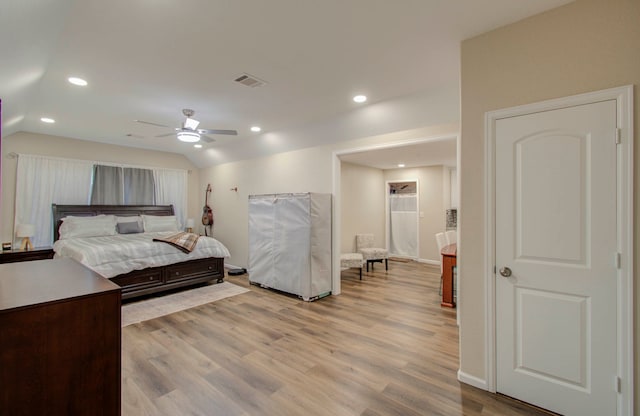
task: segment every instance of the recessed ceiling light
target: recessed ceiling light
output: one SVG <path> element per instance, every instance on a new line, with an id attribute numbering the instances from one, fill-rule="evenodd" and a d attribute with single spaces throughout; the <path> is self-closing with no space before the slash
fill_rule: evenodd
<path id="1" fill-rule="evenodd" d="M 399 163 L 397 166 L 400 168 L 404 168 L 405 166 L 405 164 L 403 163 Z"/>
<path id="2" fill-rule="evenodd" d="M 84 86 L 88 85 L 87 81 L 83 79 L 76 77 L 69 77 L 68 80 L 71 83 L 78 86 Z"/>
<path id="3" fill-rule="evenodd" d="M 357 95 L 353 97 L 353 101 L 357 103 L 362 103 L 366 101 L 367 99 L 368 98 L 364 95 Z"/>
<path id="4" fill-rule="evenodd" d="M 42 117 L 40 120 L 45 123 L 55 123 L 55 120 L 51 118 L 46 117 Z"/>
<path id="5" fill-rule="evenodd" d="M 253 126 L 249 129 L 253 132 L 259 132 L 261 131 L 261 127 L 257 126 Z"/>
<path id="6" fill-rule="evenodd" d="M 201 144 L 194 144 L 194 148 L 201 148 L 204 146 Z"/>

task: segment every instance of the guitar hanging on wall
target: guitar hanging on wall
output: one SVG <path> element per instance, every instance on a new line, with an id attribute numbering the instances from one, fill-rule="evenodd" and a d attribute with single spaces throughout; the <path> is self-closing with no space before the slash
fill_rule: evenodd
<path id="1" fill-rule="evenodd" d="M 205 235 L 207 236 L 210 234 L 212 234 L 212 229 L 214 222 L 213 213 L 211 208 L 208 204 L 208 196 L 211 191 L 211 187 L 208 183 L 205 193 L 205 204 L 203 208 L 202 223 L 205 227 Z M 207 232 L 207 226 L 209 229 L 209 234 Z"/>

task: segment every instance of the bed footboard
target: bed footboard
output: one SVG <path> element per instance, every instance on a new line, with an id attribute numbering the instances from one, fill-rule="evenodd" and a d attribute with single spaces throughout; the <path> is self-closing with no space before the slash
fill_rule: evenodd
<path id="1" fill-rule="evenodd" d="M 111 278 L 110 280 L 122 287 L 122 299 L 130 299 L 136 297 L 215 280 L 220 284 L 224 279 L 224 258 L 205 258 L 179 263 L 169 265 L 138 270 Z"/>

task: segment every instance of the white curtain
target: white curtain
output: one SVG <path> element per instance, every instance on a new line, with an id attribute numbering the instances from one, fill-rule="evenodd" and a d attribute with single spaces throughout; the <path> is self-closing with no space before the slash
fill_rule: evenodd
<path id="1" fill-rule="evenodd" d="M 187 170 L 158 169 L 154 169 L 155 193 L 155 200 L 157 205 L 164 205 L 173 204 L 175 215 L 180 224 L 180 229 L 185 227 L 187 216 L 186 210 L 187 206 Z"/>
<path id="2" fill-rule="evenodd" d="M 410 194 L 389 194 L 390 212 L 390 252 L 395 255 L 416 258 L 418 257 L 417 246 L 417 194 L 414 193 Z"/>
<path id="3" fill-rule="evenodd" d="M 36 234 L 32 237 L 32 242 L 35 247 L 51 245 L 53 239 L 52 204 L 88 204 L 91 187 L 91 182 L 93 162 L 78 160 L 53 158 L 41 156 L 20 154 L 18 158 L 16 180 L 16 191 L 14 227 L 18 224 L 31 224 L 35 225 Z"/>
<path id="4" fill-rule="evenodd" d="M 46 157 L 46 156 L 19 154 L 18 158 L 16 180 L 14 230 L 16 224 L 34 224 L 37 234 L 31 237 L 34 246 L 50 246 L 53 241 L 52 204 L 68 204 L 77 205 L 90 204 L 93 169 L 96 162 L 92 161 Z M 164 205 L 172 204 L 181 228 L 186 224 L 187 208 L 187 171 L 172 169 L 153 169 L 156 204 Z"/>

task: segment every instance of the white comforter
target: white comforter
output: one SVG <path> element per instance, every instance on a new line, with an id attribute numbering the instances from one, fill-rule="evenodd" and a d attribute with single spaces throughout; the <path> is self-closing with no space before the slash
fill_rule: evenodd
<path id="1" fill-rule="evenodd" d="M 164 238 L 176 233 L 175 232 L 157 232 L 96 237 L 74 238 L 56 241 L 53 247 L 56 258 L 69 257 L 84 265 L 103 276 L 108 278 L 132 271 L 146 268 L 166 265 L 196 259 L 210 257 L 229 257 L 230 253 L 224 245 L 214 238 L 202 236 L 198 239 L 196 247 L 191 253 L 187 254 L 168 244 L 160 242 L 153 242 L 152 238 Z"/>

